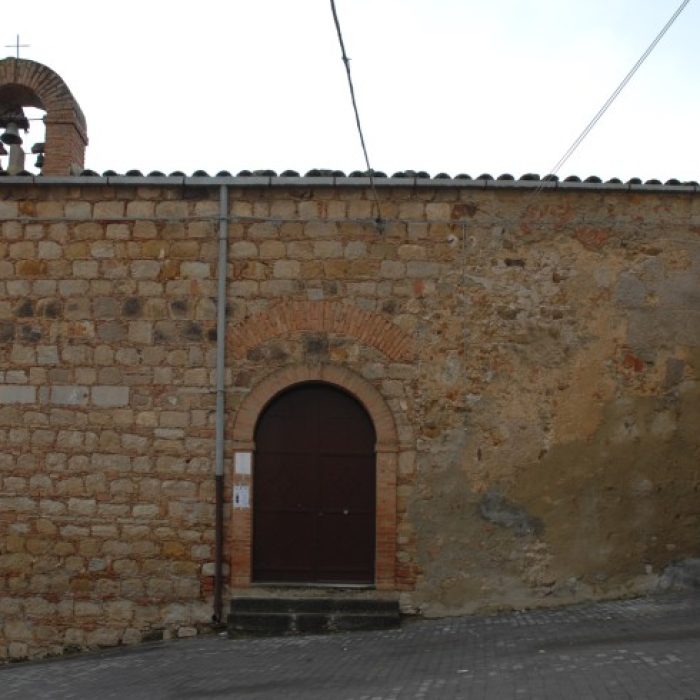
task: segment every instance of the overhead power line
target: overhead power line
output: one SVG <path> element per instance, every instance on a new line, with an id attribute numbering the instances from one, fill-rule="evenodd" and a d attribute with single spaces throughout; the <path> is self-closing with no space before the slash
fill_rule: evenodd
<path id="1" fill-rule="evenodd" d="M 361 125 L 350 67 L 350 60 L 346 53 L 341 29 L 334 0 L 330 0 L 333 17 L 341 50 L 342 58 L 346 71 L 355 119 L 370 181 L 370 184 L 377 209 L 377 224 L 381 227 L 382 220 L 379 200 L 374 181 L 374 173 L 371 167 L 364 137 Z"/>
<path id="2" fill-rule="evenodd" d="M 592 119 L 554 166 L 549 172 L 555 176 L 561 168 L 573 154 L 578 147 L 612 104 L 650 54 L 684 9 L 689 4 L 690 0 L 684 0 L 638 60 Z"/>

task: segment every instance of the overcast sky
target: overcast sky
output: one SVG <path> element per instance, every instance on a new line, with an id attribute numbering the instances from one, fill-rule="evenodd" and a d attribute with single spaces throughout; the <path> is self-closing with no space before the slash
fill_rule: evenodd
<path id="1" fill-rule="evenodd" d="M 2 45 L 14 43 L 16 33 L 30 46 L 20 56 L 44 63 L 61 74 L 86 114 L 90 141 L 85 166 L 95 170 L 221 171 L 333 168 L 349 172 L 364 166 L 329 0 L 121 0 L 117 3 L 76 0 L 36 0 L 3 4 Z M 389 174 L 399 170 L 478 174 L 548 172 L 600 107 L 681 3 L 677 0 L 336 0 L 372 166 Z M 693 0 L 595 129 L 559 173 L 565 175 L 700 180 L 700 50 L 700 0 Z M 36 125 L 25 140 L 27 147 L 41 136 Z"/>

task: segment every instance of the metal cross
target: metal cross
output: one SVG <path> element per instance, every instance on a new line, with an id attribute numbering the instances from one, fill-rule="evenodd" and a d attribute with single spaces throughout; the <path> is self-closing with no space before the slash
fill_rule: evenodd
<path id="1" fill-rule="evenodd" d="M 20 48 L 27 48 L 31 46 L 27 44 L 20 44 L 20 38 L 19 33 L 16 37 L 16 43 L 12 45 L 5 45 L 5 48 L 16 48 L 16 58 L 19 59 L 20 57 Z"/>

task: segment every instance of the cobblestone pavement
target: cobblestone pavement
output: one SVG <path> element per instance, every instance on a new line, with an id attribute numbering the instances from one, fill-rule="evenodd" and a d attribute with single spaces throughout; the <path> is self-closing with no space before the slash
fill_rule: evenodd
<path id="1" fill-rule="evenodd" d="M 183 699 L 198 698 L 287 698 L 377 700 L 408 698 L 489 698 L 664 699 L 700 699 L 700 594 L 684 594 L 485 617 L 467 617 L 407 622 L 400 630 L 282 638 L 229 640 L 219 635 L 101 652 L 74 657 L 0 667 L 0 696 L 3 700 L 57 698 Z"/>

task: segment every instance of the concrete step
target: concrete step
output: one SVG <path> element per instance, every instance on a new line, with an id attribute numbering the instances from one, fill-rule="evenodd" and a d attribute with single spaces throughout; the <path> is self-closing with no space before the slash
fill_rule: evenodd
<path id="1" fill-rule="evenodd" d="M 228 636 L 233 637 L 250 634 L 275 635 L 320 633 L 355 630 L 387 629 L 400 626 L 399 601 L 344 598 L 260 598 L 242 597 L 231 600 L 231 611 L 227 619 Z"/>

